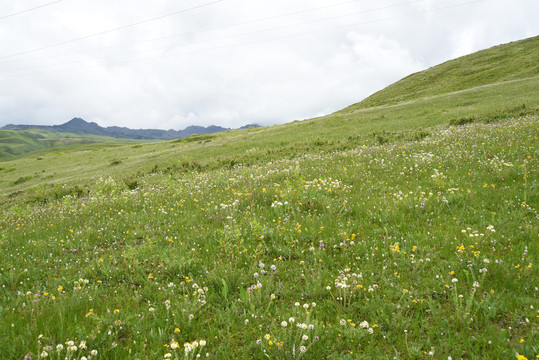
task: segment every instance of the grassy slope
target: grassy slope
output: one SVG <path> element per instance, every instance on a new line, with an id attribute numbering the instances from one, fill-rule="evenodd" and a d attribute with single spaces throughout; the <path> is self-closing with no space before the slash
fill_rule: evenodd
<path id="1" fill-rule="evenodd" d="M 53 132 L 31 128 L 30 129 L 13 131 L 14 130 L 0 130 L 0 161 L 10 160 L 22 154 L 55 147 L 60 147 L 78 144 L 105 143 L 116 144 L 134 143 L 138 141 L 126 139 L 117 139 L 104 136 L 75 134 L 69 133 Z"/>
<path id="2" fill-rule="evenodd" d="M 43 147 L 36 138 L 30 135 L 18 131 L 2 130 L 0 133 L 0 160 L 12 157 L 26 152 L 30 149 L 34 150 Z"/>
<path id="3" fill-rule="evenodd" d="M 499 46 L 448 62 L 421 73 L 415 74 L 373 95 L 377 102 L 384 101 L 384 106 L 370 107 L 370 99 L 325 117 L 266 128 L 211 134 L 174 142 L 119 147 L 116 141 L 109 150 L 106 144 L 95 146 L 71 147 L 69 152 L 56 149 L 49 153 L 31 153 L 12 161 L 0 162 L 0 197 L 12 196 L 16 201 L 37 192 L 40 199 L 46 196 L 47 188 L 52 188 L 53 196 L 62 196 L 53 189 L 60 184 L 78 188 L 93 182 L 100 177 L 113 177 L 133 184 L 143 174 L 160 169 L 205 170 L 229 166 L 237 163 L 256 164 L 313 151 L 328 151 L 390 141 L 400 138 L 415 139 L 425 136 L 434 127 L 474 116 L 478 121 L 538 112 L 539 106 L 539 70 L 536 63 L 530 63 L 530 58 L 539 51 L 539 36 L 517 42 Z M 397 90 L 407 98 L 400 100 L 420 99 L 393 104 Z M 491 70 L 485 70 L 487 62 Z M 35 161 L 39 157 L 44 161 Z"/>
<path id="4" fill-rule="evenodd" d="M 539 35 L 532 38 L 497 46 L 446 62 L 421 72 L 410 75 L 380 91 L 360 102 L 341 111 L 348 112 L 369 107 L 399 103 L 437 95 L 445 94 L 469 88 L 501 82 L 539 76 L 539 64 L 538 60 L 539 46 Z"/>
<path id="5" fill-rule="evenodd" d="M 504 115 L 517 115 L 522 111 L 519 107 L 524 103 L 529 111 L 536 111 L 539 107 L 539 80 L 531 79 L 491 86 L 384 108 L 365 109 L 351 114 L 336 113 L 325 117 L 266 128 L 226 132 L 173 142 L 123 146 L 113 148 L 88 146 L 82 151 L 67 152 L 60 148 L 51 153 L 28 154 L 16 160 L 0 163 L 0 197 L 6 199 L 5 204 L 18 204 L 18 200 L 46 197 L 48 189 L 55 193 L 55 187 L 66 184 L 70 187 L 83 186 L 94 182 L 100 177 L 111 177 L 133 183 L 144 174 L 169 168 L 177 170 L 212 169 L 230 166 L 235 163 L 258 164 L 283 158 L 295 157 L 304 153 L 354 148 L 361 145 L 370 145 L 385 141 L 393 141 L 399 138 L 411 139 L 420 138 L 432 131 L 434 126 L 446 126 L 452 120 L 470 116 L 489 118 Z M 11 196 L 12 201 L 7 201 L 6 196 Z"/>
<path id="6" fill-rule="evenodd" d="M 0 292 L 0 354 L 7 359 L 20 359 L 29 352 L 40 354 L 44 347 L 84 340 L 89 348 L 75 351 L 79 357 L 96 348 L 100 359 L 158 359 L 171 352 L 183 358 L 183 343 L 205 339 L 208 345 L 193 352 L 219 359 L 265 359 L 264 351 L 273 359 L 301 358 L 300 346 L 306 346 L 305 359 L 424 359 L 429 351 L 438 359 L 457 358 L 508 359 L 518 353 L 533 358 L 537 353 L 537 292 L 534 288 L 537 277 L 537 176 L 538 116 L 523 119 L 440 129 L 421 141 L 397 143 L 322 154 L 314 152 L 296 159 L 276 161 L 267 165 L 187 173 L 175 172 L 146 175 L 132 191 L 116 181 L 98 181 L 84 198 L 66 197 L 50 204 L 11 209 L 0 218 L 0 262 L 2 269 Z M 300 322 L 314 327 L 302 330 L 294 326 Z M 346 276 L 349 289 L 338 288 Z M 172 350 L 176 340 L 181 350 Z"/>
<path id="7" fill-rule="evenodd" d="M 3 211 L 0 224 L 0 336 L 0 354 L 7 359 L 19 359 L 29 352 L 55 355 L 57 343 L 65 347 L 58 355 L 64 359 L 68 340 L 86 341 L 87 349 L 76 349 L 76 357 L 86 356 L 94 348 L 101 359 L 157 359 L 169 352 L 183 359 L 183 343 L 204 339 L 208 344 L 189 353 L 221 359 L 309 358 L 334 359 L 515 358 L 516 352 L 532 359 L 537 353 L 537 234 L 537 167 L 539 135 L 539 81 L 534 77 L 420 99 L 413 102 L 337 113 L 325 117 L 268 128 L 221 133 L 162 143 L 99 148 L 94 145 L 71 152 L 39 153 L 0 163 L 0 185 Z M 448 126 L 448 122 L 474 116 L 476 122 L 465 126 Z M 532 113 L 518 119 L 500 120 L 526 113 Z M 294 325 L 301 323 L 313 326 L 304 330 Z M 344 282 L 352 286 L 344 289 L 337 286 Z"/>

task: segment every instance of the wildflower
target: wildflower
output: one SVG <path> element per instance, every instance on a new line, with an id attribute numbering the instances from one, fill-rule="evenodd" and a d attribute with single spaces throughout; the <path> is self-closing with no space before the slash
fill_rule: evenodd
<path id="1" fill-rule="evenodd" d="M 295 322 L 295 318 L 294 317 L 290 317 L 289 320 L 290 323 L 294 323 Z"/>
<path id="2" fill-rule="evenodd" d="M 369 323 L 366 321 L 364 321 L 359 324 L 361 328 L 365 328 L 364 329 L 369 327 Z"/>
<path id="3" fill-rule="evenodd" d="M 94 350 L 91 351 L 91 355 L 94 356 L 96 356 L 98 353 L 98 351 L 94 349 Z"/>
<path id="4" fill-rule="evenodd" d="M 172 354 L 171 353 L 167 353 L 165 354 L 164 355 L 164 359 L 168 359 L 172 357 Z"/>
<path id="5" fill-rule="evenodd" d="M 303 305 L 304 309 L 306 309 L 306 311 L 309 307 L 309 303 L 308 305 L 307 303 Z"/>
<path id="6" fill-rule="evenodd" d="M 276 298 L 275 294 L 271 294 L 270 297 L 271 300 L 274 300 Z"/>
<path id="7" fill-rule="evenodd" d="M 58 344 L 56 347 L 56 350 L 59 352 L 64 348 L 62 344 Z"/>
<path id="8" fill-rule="evenodd" d="M 267 334 L 263 337 L 267 340 L 270 340 L 270 336 L 271 335 Z"/>
<path id="9" fill-rule="evenodd" d="M 283 320 L 281 323 L 281 326 L 285 328 L 286 326 L 287 328 L 288 323 L 287 322 Z"/>
<path id="10" fill-rule="evenodd" d="M 478 281 L 474 281 L 473 283 L 473 287 L 477 288 L 477 287 L 481 286 L 480 285 Z"/>
<path id="11" fill-rule="evenodd" d="M 302 340 L 306 341 L 307 340 L 309 339 L 308 335 L 303 334 L 305 335 L 302 336 Z"/>
<path id="12" fill-rule="evenodd" d="M 346 324 L 346 320 L 345 319 L 341 319 L 340 321 L 340 325 L 343 326 L 347 325 Z"/>
<path id="13" fill-rule="evenodd" d="M 516 356 L 517 360 L 528 360 L 527 357 L 526 357 L 523 355 L 517 354 Z"/>
<path id="14" fill-rule="evenodd" d="M 180 346 L 179 345 L 176 341 L 172 341 L 170 345 L 170 348 L 172 349 L 176 349 Z"/>
<path id="15" fill-rule="evenodd" d="M 458 279 L 456 278 L 452 278 L 451 282 L 453 283 L 457 283 L 458 281 Z"/>
<path id="16" fill-rule="evenodd" d="M 42 351 L 42 353 L 40 355 L 41 358 L 45 358 L 49 355 L 48 354 L 46 351 Z"/>
<path id="17" fill-rule="evenodd" d="M 200 347 L 204 347 L 206 345 L 206 341 L 205 340 L 201 340 L 199 341 Z"/>
<path id="18" fill-rule="evenodd" d="M 175 328 L 174 333 L 179 333 L 182 331 L 178 328 Z"/>
<path id="19" fill-rule="evenodd" d="M 306 352 L 307 350 L 307 348 L 306 347 L 302 345 L 301 347 L 300 345 L 300 351 L 302 352 Z"/>

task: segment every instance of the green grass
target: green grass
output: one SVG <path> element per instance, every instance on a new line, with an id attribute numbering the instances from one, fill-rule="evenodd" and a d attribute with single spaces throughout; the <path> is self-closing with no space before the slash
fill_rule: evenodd
<path id="1" fill-rule="evenodd" d="M 55 148 L 68 146 L 101 143 L 118 144 L 135 143 L 140 141 L 129 139 L 118 139 L 104 136 L 55 132 L 31 128 L 24 130 L 0 130 L 0 162 L 8 160 L 16 159 L 18 155 L 41 150 L 50 151 L 50 148 Z"/>
<path id="2" fill-rule="evenodd" d="M 538 116 L 517 119 L 436 129 L 422 140 L 311 154 L 289 160 L 201 172 L 159 172 L 143 177 L 133 189 L 111 179 L 96 182 L 83 197 L 69 196 L 41 205 L 14 207 L 4 213 L 0 222 L 1 305 L 0 352 L 7 359 L 21 359 L 25 354 L 46 351 L 55 359 L 57 344 L 63 344 L 62 359 L 66 353 L 66 341 L 86 341 L 87 349 L 76 350 L 76 356 L 88 355 L 93 348 L 101 359 L 157 359 L 169 352 L 183 359 L 183 343 L 204 340 L 207 346 L 194 349 L 189 355 L 209 353 L 211 358 L 272 359 L 309 358 L 332 359 L 455 358 L 507 359 L 518 353 L 533 358 L 537 353 L 537 271 L 537 170 Z M 175 340 L 182 349 L 170 349 Z"/>
<path id="3" fill-rule="evenodd" d="M 325 117 L 271 127 L 227 132 L 153 144 L 82 144 L 40 150 L 0 163 L 0 330 L 0 359 L 38 358 L 42 354 L 53 359 L 156 359 L 169 358 L 267 359 L 515 359 L 519 354 L 530 360 L 538 355 L 537 237 L 539 113 L 539 80 L 533 76 L 423 98 L 409 102 L 342 111 Z"/>

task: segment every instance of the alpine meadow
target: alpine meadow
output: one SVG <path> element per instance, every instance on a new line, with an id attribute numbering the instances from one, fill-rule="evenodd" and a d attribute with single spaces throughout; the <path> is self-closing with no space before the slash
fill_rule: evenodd
<path id="1" fill-rule="evenodd" d="M 172 141 L 149 142 L 32 130 L 0 131 L 0 271 L 0 359 L 398 359 L 534 359 L 539 357 L 538 244 L 539 36 L 473 53 L 409 76 L 358 103 L 330 115 L 279 125 L 196 135 Z"/>

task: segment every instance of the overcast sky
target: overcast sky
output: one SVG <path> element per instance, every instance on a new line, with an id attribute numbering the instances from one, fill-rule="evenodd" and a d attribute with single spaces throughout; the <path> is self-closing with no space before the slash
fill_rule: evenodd
<path id="1" fill-rule="evenodd" d="M 217 125 L 234 128 L 253 123 L 268 125 L 304 119 L 333 112 L 356 102 L 411 73 L 419 71 L 450 59 L 496 45 L 539 35 L 539 0 L 376 0 L 176 0 L 0 0 L 0 127 L 7 124 L 61 124 L 77 116 L 104 126 L 126 126 L 132 128 L 182 129 L 190 125 Z"/>

